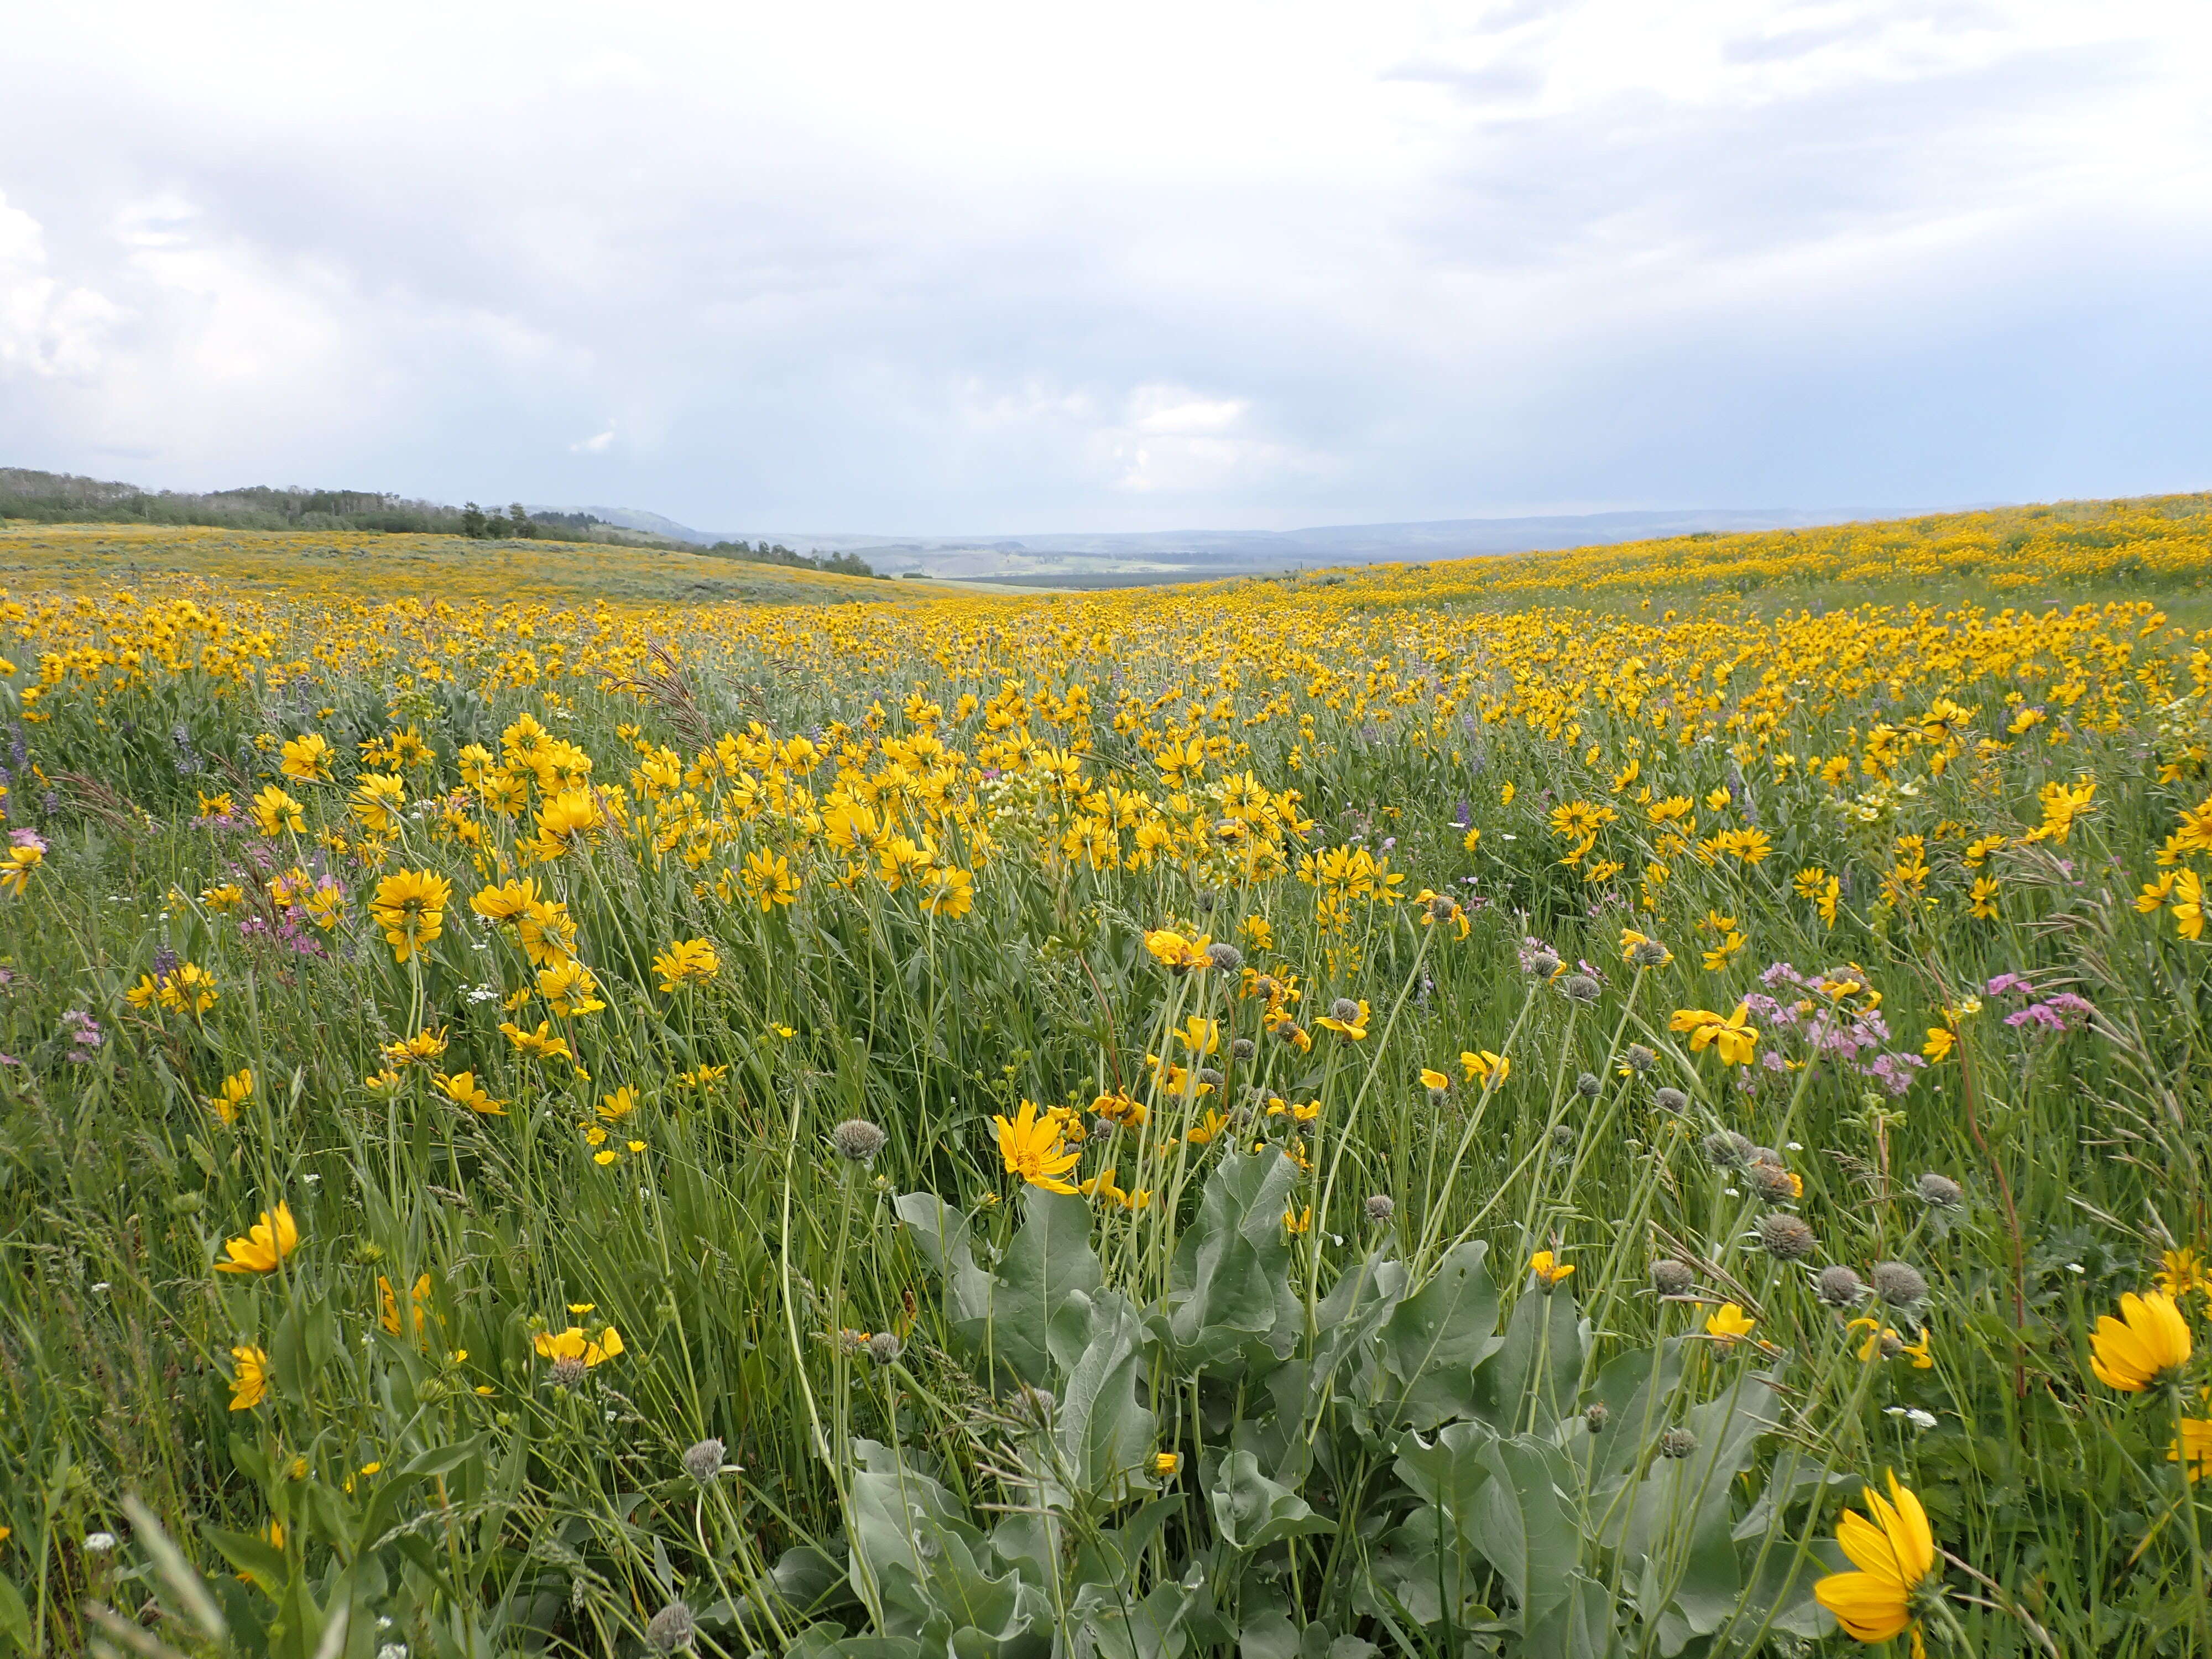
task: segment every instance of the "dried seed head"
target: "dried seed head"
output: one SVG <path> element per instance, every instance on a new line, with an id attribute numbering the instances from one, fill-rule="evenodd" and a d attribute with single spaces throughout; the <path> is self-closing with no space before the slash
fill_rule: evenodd
<path id="1" fill-rule="evenodd" d="M 1647 939 L 1638 942 L 1632 949 L 1630 958 L 1632 964 L 1638 967 L 1650 968 L 1662 965 L 1667 961 L 1668 953 L 1666 947 L 1657 940 Z"/>
<path id="2" fill-rule="evenodd" d="M 1754 1148 L 1746 1137 L 1732 1132 L 1717 1132 L 1705 1137 L 1702 1144 L 1704 1153 L 1709 1164 L 1718 1169 L 1741 1168 L 1747 1163 Z"/>
<path id="3" fill-rule="evenodd" d="M 1828 1306 L 1839 1309 L 1855 1305 L 1863 1299 L 1867 1287 L 1856 1272 L 1847 1265 L 1837 1264 L 1824 1268 L 1817 1277 L 1816 1292 L 1820 1301 Z"/>
<path id="4" fill-rule="evenodd" d="M 1610 1414 L 1609 1409 L 1602 1401 L 1594 1403 L 1585 1409 L 1584 1419 L 1588 1431 L 1593 1434 L 1601 1432 L 1607 1425 Z"/>
<path id="5" fill-rule="evenodd" d="M 1689 1097 L 1684 1091 L 1670 1086 L 1663 1086 L 1655 1091 L 1654 1103 L 1659 1109 L 1672 1114 L 1678 1115 L 1686 1110 L 1689 1104 Z"/>
<path id="6" fill-rule="evenodd" d="M 1201 1066 L 1196 1074 L 1200 1082 L 1218 1089 L 1222 1086 L 1224 1081 L 1224 1074 L 1218 1069 L 1210 1066 Z"/>
<path id="7" fill-rule="evenodd" d="M 1249 1061 L 1256 1052 L 1255 1045 L 1251 1039 L 1245 1037 L 1232 1038 L 1230 1047 L 1231 1057 L 1239 1063 Z"/>
<path id="8" fill-rule="evenodd" d="M 1686 1428 L 1677 1427 L 1666 1430 L 1659 1437 L 1658 1449 L 1662 1455 L 1672 1459 L 1687 1458 L 1697 1450 L 1699 1443 L 1695 1434 Z"/>
<path id="9" fill-rule="evenodd" d="M 1676 1296 L 1686 1294 L 1696 1282 L 1696 1272 L 1687 1264 L 1674 1258 L 1661 1258 L 1651 1264 L 1650 1277 L 1653 1287 L 1661 1296 Z"/>
<path id="10" fill-rule="evenodd" d="M 1923 1302 L 1929 1295 L 1929 1285 L 1920 1272 L 1908 1264 L 1899 1261 L 1885 1261 L 1875 1264 L 1869 1273 L 1874 1290 L 1884 1301 L 1897 1307 L 1911 1307 Z"/>
<path id="11" fill-rule="evenodd" d="M 871 1337 L 867 1345 L 868 1354 L 879 1365 L 888 1365 L 899 1358 L 902 1352 L 902 1344 L 896 1335 L 889 1332 L 879 1332 Z"/>
<path id="12" fill-rule="evenodd" d="M 1273 1035 L 1286 1044 L 1292 1045 L 1299 1044 L 1306 1035 L 1303 1028 L 1294 1021 L 1285 1020 L 1273 1028 Z"/>
<path id="13" fill-rule="evenodd" d="M 1576 1079 L 1575 1088 L 1577 1092 L 1588 1099 L 1595 1099 L 1601 1094 L 1603 1086 L 1601 1080 L 1594 1073 L 1583 1072 Z"/>
<path id="14" fill-rule="evenodd" d="M 1215 942 L 1209 945 L 1205 952 L 1213 968 L 1225 974 L 1237 972 L 1243 965 L 1244 958 L 1241 950 L 1227 942 Z"/>
<path id="15" fill-rule="evenodd" d="M 1445 894 L 1435 894 L 1431 896 L 1426 908 L 1429 915 L 1433 921 L 1449 921 L 1459 914 L 1460 907 L 1456 900 Z"/>
<path id="16" fill-rule="evenodd" d="M 1632 1043 L 1625 1053 L 1624 1060 L 1632 1072 L 1640 1074 L 1648 1072 L 1656 1062 L 1656 1053 L 1648 1046 L 1639 1043 Z"/>
<path id="17" fill-rule="evenodd" d="M 1930 1172 L 1921 1175 L 1916 1184 L 1916 1194 L 1923 1203 L 1933 1208 L 1950 1209 L 1959 1207 L 1964 1201 L 1963 1190 L 1957 1182 L 1940 1174 Z"/>
<path id="18" fill-rule="evenodd" d="M 1391 1220 L 1395 1214 L 1395 1200 L 1391 1196 L 1382 1194 L 1376 1194 L 1369 1196 L 1364 1201 L 1364 1212 L 1370 1221 L 1379 1224 Z"/>
<path id="19" fill-rule="evenodd" d="M 1210 913 L 1216 906 L 1218 900 L 1217 895 L 1210 890 L 1201 890 L 1195 896 L 1196 908 L 1201 913 Z"/>
<path id="20" fill-rule="evenodd" d="M 1024 1384 L 1012 1403 L 1014 1415 L 1039 1427 L 1048 1427 L 1056 1403 L 1055 1396 L 1052 1390 Z"/>
<path id="21" fill-rule="evenodd" d="M 696 1635 L 696 1623 L 692 1611 L 686 1603 L 679 1601 L 669 1603 L 648 1621 L 645 1632 L 647 1643 L 656 1653 L 671 1654 L 692 1649 Z"/>
<path id="22" fill-rule="evenodd" d="M 1331 1004 L 1331 1016 L 1337 1020 L 1349 1023 L 1357 1021 L 1359 1014 L 1359 1005 L 1356 1000 L 1346 998 L 1337 998 Z"/>
<path id="23" fill-rule="evenodd" d="M 886 1140 L 885 1132 L 873 1122 L 856 1118 L 840 1122 L 832 1132 L 831 1139 L 839 1155 L 855 1164 L 868 1164 L 881 1150 Z"/>
<path id="24" fill-rule="evenodd" d="M 1747 1164 L 1745 1170 L 1747 1179 L 1759 1199 L 1771 1203 L 1787 1203 L 1801 1196 L 1799 1178 L 1778 1164 L 1760 1160 L 1754 1160 Z"/>
<path id="25" fill-rule="evenodd" d="M 563 1390 L 574 1389 L 584 1381 L 588 1369 L 582 1358 L 571 1357 L 556 1359 L 549 1369 L 548 1380 L 551 1386 Z"/>
<path id="26" fill-rule="evenodd" d="M 1789 1212 L 1775 1212 L 1760 1217 L 1756 1227 L 1761 1247 L 1778 1260 L 1788 1261 L 1802 1261 L 1814 1252 L 1818 1242 L 1813 1231 L 1802 1219 Z"/>
<path id="27" fill-rule="evenodd" d="M 1547 948 L 1540 950 L 1528 958 L 1528 966 L 1530 972 L 1540 977 L 1547 979 L 1558 972 L 1561 965 L 1561 960 L 1557 954 Z"/>
<path id="28" fill-rule="evenodd" d="M 836 1346 L 846 1357 L 856 1358 L 866 1351 L 870 1339 L 869 1333 L 848 1328 L 840 1330 L 836 1336 Z"/>
<path id="29" fill-rule="evenodd" d="M 724 1442 L 718 1438 L 708 1438 L 694 1443 L 683 1454 L 682 1463 L 686 1473 L 702 1486 L 711 1484 L 721 1469 L 726 1449 Z"/>
<path id="30" fill-rule="evenodd" d="M 1595 1004 L 1601 994 L 1600 982 L 1591 975 L 1577 973 L 1567 976 L 1561 985 L 1562 991 L 1570 1001 L 1581 1005 Z"/>
<path id="31" fill-rule="evenodd" d="M 1579 1139 L 1579 1133 L 1571 1124 L 1561 1123 L 1554 1126 L 1551 1131 L 1551 1138 L 1555 1145 L 1564 1150 L 1571 1150 L 1577 1145 Z"/>

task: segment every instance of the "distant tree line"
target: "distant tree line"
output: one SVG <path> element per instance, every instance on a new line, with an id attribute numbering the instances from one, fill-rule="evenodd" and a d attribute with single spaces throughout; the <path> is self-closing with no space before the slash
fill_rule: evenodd
<path id="1" fill-rule="evenodd" d="M 756 562 L 871 577 L 878 574 L 868 562 L 852 554 L 805 555 L 778 544 L 722 540 L 706 549 L 650 532 L 629 531 L 586 512 L 529 511 L 521 502 L 487 509 L 471 501 L 459 507 L 380 492 L 256 486 L 203 493 L 146 490 L 132 484 L 21 468 L 0 468 L 0 520 L 191 526 L 247 529 L 448 534 L 478 539 L 550 538 L 688 551 Z"/>
<path id="2" fill-rule="evenodd" d="M 780 544 L 772 544 L 764 538 L 756 544 L 744 540 L 718 541 L 702 550 L 708 556 L 865 577 L 875 577 L 878 574 L 869 562 L 853 553 L 803 555 Z"/>

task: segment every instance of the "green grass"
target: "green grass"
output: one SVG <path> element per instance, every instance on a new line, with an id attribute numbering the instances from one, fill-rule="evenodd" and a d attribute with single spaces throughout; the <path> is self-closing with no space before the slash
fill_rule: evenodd
<path id="1" fill-rule="evenodd" d="M 701 1652 L 1047 1654 L 1081 1638 L 1102 1654 L 1720 1654 L 1848 1646 L 1804 1598 L 1862 1482 L 1896 1470 L 1954 1557 L 1929 1633 L 1977 1654 L 2202 1652 L 2204 1514 L 2166 1460 L 2172 1403 L 2100 1387 L 2087 1367 L 2090 1329 L 2174 1247 L 2206 1243 L 2207 948 L 2130 902 L 2203 778 L 2156 776 L 2203 729 L 2197 703 L 2150 696 L 2132 659 L 2091 672 L 2115 715 L 1929 768 L 1936 741 L 1833 788 L 1765 756 L 1862 755 L 1877 722 L 1912 727 L 1939 692 L 1973 704 L 1984 735 L 2063 678 L 2036 657 L 1941 670 L 1919 649 L 1796 705 L 1765 753 L 1586 695 L 1571 736 L 1538 717 L 1535 647 L 1466 605 L 1435 614 L 1385 596 L 1346 611 L 1332 665 L 1352 683 L 1384 652 L 1409 680 L 1437 659 L 1403 623 L 1449 634 L 1473 684 L 1512 690 L 1512 717 L 1424 712 L 1382 726 L 1298 665 L 1278 714 L 1210 728 L 1249 748 L 1207 767 L 1304 791 L 1302 849 L 1364 848 L 1408 876 L 1395 903 L 1246 872 L 1224 848 L 1110 872 L 1054 857 L 1068 807 L 1017 763 L 933 828 L 935 860 L 976 866 L 975 910 L 941 916 L 829 850 L 802 817 L 690 785 L 729 825 L 701 862 L 620 834 L 526 868 L 565 900 L 606 1007 L 555 1016 L 509 931 L 468 908 L 532 825 L 490 817 L 473 848 L 433 808 L 398 824 L 374 871 L 314 840 L 361 834 L 340 787 L 299 786 L 307 828 L 267 837 L 190 804 L 220 781 L 244 803 L 321 703 L 358 736 L 413 726 L 436 753 L 405 781 L 416 803 L 457 785 L 459 750 L 534 713 L 622 784 L 646 748 L 763 722 L 780 738 L 866 708 L 996 692 L 1019 653 L 945 632 L 883 636 L 831 681 L 728 634 L 687 641 L 685 690 L 474 688 L 338 672 L 284 688 L 186 674 L 40 701 L 7 808 L 48 850 L 0 916 L 0 1651 L 631 1654 L 669 1603 L 697 1614 Z M 1042 743 L 1095 738 L 1086 769 L 1168 793 L 1110 708 L 1110 672 L 1259 710 L 1287 611 L 1176 634 L 1145 595 L 1080 614 L 1161 636 L 1087 647 L 1088 722 L 1032 720 Z M 1850 1063 L 1763 1017 L 1762 1065 L 1729 1068 L 1669 1026 L 1677 1008 L 1729 1012 L 1773 963 L 1864 976 L 1846 999 L 1870 1048 Z M 1004 1167 L 993 1118 L 1123 1092 L 1148 1121 L 1084 1142 L 1075 1175 L 1152 1191 L 1142 1210 L 1026 1192 Z M 1612 777 L 1631 755 L 1660 795 L 1733 793 L 1706 820 L 1770 830 L 1764 861 L 1668 853 L 1672 874 L 1639 902 L 1659 834 Z M 1249 966 L 1298 975 L 1309 1053 L 1270 1033 L 1237 971 L 1170 972 L 1144 943 L 1162 927 L 1238 944 Z M 2036 826 L 2038 787 L 2090 775 L 2099 791 L 2064 838 L 2004 849 L 1999 917 L 1969 914 L 1966 841 Z M 404 866 L 453 878 L 441 935 L 403 964 L 365 914 L 380 876 Z M 1814 1270 L 1905 1261 L 1926 1276 L 1924 1304 L 1823 1304 Z M 210 1264 L 281 1199 L 303 1243 L 270 1275 L 217 1275 Z M 1595 852 L 1627 867 L 1593 887 L 1544 816 L 1577 797 L 1621 811 Z M 215 973 L 220 1000 L 197 1015 L 130 1003 L 168 952 Z M 346 890 L 337 928 L 285 916 L 270 884 L 297 860 Z M 763 910 L 732 876 L 751 850 L 804 854 L 798 902 Z M 571 1378 L 535 1351 L 538 1334 L 616 1327 L 623 1352 Z M 1735 1131 L 1803 1184 L 1776 1202 L 1706 1145 Z M 1865 1063 L 1919 1050 L 1954 1009 L 1960 1048 L 1890 1091 Z M 1882 895 L 1902 835 L 1927 836 L 1931 905 Z M 1601 971 L 1588 1005 L 1527 966 L 1534 939 Z M 712 978 L 666 992 L 653 958 L 684 939 L 714 944 Z M 381 1046 L 428 1027 L 449 1046 L 380 1091 Z M 1801 1216 L 1816 1240 L 1802 1264 L 1761 1249 L 1760 1217 Z M 230 1410 L 234 1347 L 268 1352 L 268 1398 Z M 1795 602 L 1714 623 L 1702 674 Z M 1848 880 L 1832 927 L 1791 885 L 1814 863 Z M 581 1063 L 529 1059 L 500 1030 L 544 1020 Z M 2063 992 L 2094 1007 L 2061 1032 L 2006 1018 Z M 505 1115 L 462 1111 L 431 1080 L 470 1069 Z M 835 1126 L 860 1118 L 885 1135 L 870 1163 L 840 1157 Z M 682 603 L 654 574 L 598 576 L 594 592 Z M 1425 885 L 1468 899 L 1468 936 L 1411 902 Z M 1369 1005 L 1357 1042 L 1317 1025 L 1339 996 Z M 204 1102 L 250 1067 L 251 1103 L 228 1125 Z M 1929 1358 L 1862 1352 L 1869 1314 Z M 1624 963 L 1624 927 L 1665 940 L 1666 966 Z M 1716 912 L 1747 937 L 1732 962 L 1706 969 Z M 1705 1334 L 1724 1301 L 1758 1322 L 1749 1340 Z M 1527 1270 L 1540 1249 L 1576 1268 L 1549 1296 Z M 1691 1264 L 1686 1297 L 1653 1294 L 1659 1257 Z M 729 1472 L 694 1479 L 685 1450 L 714 1437 Z M 945 723 L 971 760 L 991 737 L 978 715 Z M 1510 1075 L 1478 1084 L 1461 1054 L 1506 1053 Z M 1955 1210 L 1917 1196 L 1925 1172 L 1962 1188 Z M 1223 1103 L 1244 1115 L 1208 1142 L 1187 1139 Z M 1217 1023 L 1212 1055 L 1176 1035 L 1192 1017 Z M 836 768 L 785 781 L 827 799 Z M 884 1360 L 845 1332 L 898 1338 Z"/>

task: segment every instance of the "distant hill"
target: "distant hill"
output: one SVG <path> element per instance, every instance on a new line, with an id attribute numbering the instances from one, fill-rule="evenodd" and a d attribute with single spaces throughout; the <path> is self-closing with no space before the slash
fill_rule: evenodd
<path id="1" fill-rule="evenodd" d="M 1896 515 L 1898 509 L 1823 513 L 1781 508 L 1633 511 L 1319 526 L 1286 531 L 1214 531 L 919 536 L 835 532 L 702 531 L 655 512 L 611 506 L 514 505 L 505 509 L 454 507 L 384 492 L 259 486 L 204 493 L 161 491 L 67 474 L 0 468 L 0 519 L 217 526 L 275 530 L 347 530 L 543 538 L 691 550 L 743 561 L 862 574 L 916 574 L 1041 586 L 1117 586 L 1355 563 L 1429 560 L 1558 550 L 1688 535 L 1808 527 Z"/>

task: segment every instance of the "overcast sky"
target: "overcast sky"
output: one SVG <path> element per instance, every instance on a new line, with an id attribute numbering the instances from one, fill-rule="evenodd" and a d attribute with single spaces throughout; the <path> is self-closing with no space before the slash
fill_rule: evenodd
<path id="1" fill-rule="evenodd" d="M 269 481 L 653 508 L 705 529 L 946 532 L 1291 526 L 1639 507 L 1877 507 L 2134 493 L 2212 484 L 2212 3 L 1520 0 L 1495 3 L 744 4 L 137 5 L 0 0 L 0 461 L 190 489 Z"/>

